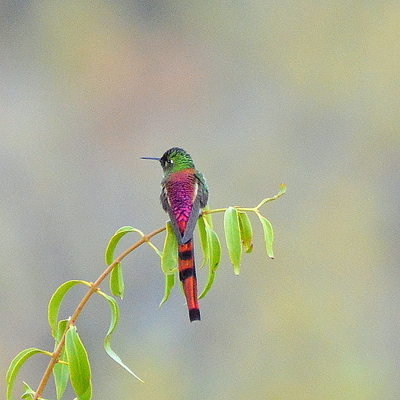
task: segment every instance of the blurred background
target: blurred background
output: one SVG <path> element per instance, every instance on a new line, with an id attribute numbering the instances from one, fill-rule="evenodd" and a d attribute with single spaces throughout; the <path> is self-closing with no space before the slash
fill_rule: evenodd
<path id="1" fill-rule="evenodd" d="M 266 1 L 240 2 L 134 0 L 96 1 L 4 1 L 0 3 L 0 211 L 1 291 L 0 372 L 3 377 L 13 357 L 25 348 L 36 347 L 52 351 L 53 343 L 47 321 L 47 303 L 58 286 L 69 279 L 95 280 L 105 268 L 104 251 L 110 237 L 120 226 L 131 225 L 148 233 L 164 225 L 167 218 L 159 203 L 161 168 L 157 162 L 140 160 L 141 156 L 159 157 L 171 146 L 186 148 L 209 182 L 211 209 L 236 205 L 251 207 L 278 192 L 281 181 L 289 186 L 286 195 L 261 209 L 275 228 L 275 260 L 267 259 L 260 225 L 254 217 L 254 253 L 244 255 L 241 275 L 235 276 L 223 241 L 223 259 L 212 290 L 201 302 L 202 322 L 189 324 L 184 298 L 177 285 L 167 303 L 159 309 L 165 286 L 158 257 L 148 245 L 139 248 L 124 261 L 126 293 L 121 305 L 121 321 L 111 341 L 116 352 L 146 383 L 135 380 L 105 354 L 102 343 L 110 321 L 109 305 L 101 298 L 93 297 L 78 321 L 78 330 L 88 350 L 93 370 L 93 399 L 396 399 L 400 398 L 400 274 L 399 270 L 400 120 L 400 4 L 396 1 Z M 36 389 L 49 359 L 36 355 L 21 369 L 15 389 L 15 399 L 22 394 L 22 379 Z M 60 316 L 69 317 L 86 289 L 77 287 L 68 295 Z M 117 251 L 122 251 L 138 239 L 134 234 L 126 236 Z M 207 278 L 206 269 L 197 272 L 201 291 Z M 215 215 L 215 225 L 222 238 L 222 215 Z M 56 398 L 51 383 L 43 397 Z M 202 261 L 197 237 L 197 265 Z M 162 247 L 163 233 L 153 240 Z M 66 398 L 75 396 L 69 387 Z"/>

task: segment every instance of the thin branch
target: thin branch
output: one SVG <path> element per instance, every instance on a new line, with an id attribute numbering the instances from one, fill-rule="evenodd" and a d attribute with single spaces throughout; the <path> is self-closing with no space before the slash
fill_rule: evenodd
<path id="1" fill-rule="evenodd" d="M 70 319 L 68 328 L 73 325 L 74 325 L 82 310 L 91 296 L 98 290 L 100 285 L 103 281 L 118 264 L 130 253 L 142 244 L 146 242 L 159 254 L 157 248 L 149 241 L 152 237 L 165 230 L 167 228 L 163 227 L 154 231 L 148 235 L 145 235 L 140 231 L 136 229 L 133 230 L 142 236 L 141 239 L 115 259 L 91 286 L 86 294 L 82 299 L 75 311 Z M 66 329 L 57 347 L 53 353 L 50 361 L 45 371 L 41 381 L 35 394 L 34 400 L 39 400 L 46 386 L 50 376 L 55 366 L 59 360 L 62 351 L 65 345 L 65 340 L 67 329 Z M 259 214 L 259 208 L 267 202 L 275 200 L 283 195 L 286 190 L 286 186 L 281 183 L 281 189 L 279 193 L 273 197 L 264 199 L 254 208 L 245 208 L 237 206 L 233 207 L 240 211 L 251 211 Z M 203 211 L 203 215 L 221 212 L 225 212 L 227 208 L 216 209 Z"/>
<path id="2" fill-rule="evenodd" d="M 283 184 L 281 184 L 281 189 L 279 193 L 272 197 L 263 199 L 256 207 L 247 207 L 233 206 L 239 211 L 246 211 L 258 213 L 261 206 L 266 203 L 277 199 L 283 195 L 286 191 L 286 186 Z M 228 208 L 221 208 L 219 209 L 206 210 L 202 212 L 204 215 L 221 212 L 225 212 Z"/>
<path id="3" fill-rule="evenodd" d="M 279 193 L 274 196 L 270 198 L 263 199 L 255 208 L 258 210 L 262 205 L 268 202 L 273 201 L 277 199 L 283 195 L 285 194 L 286 190 L 286 186 L 285 184 L 281 184 Z"/>
<path id="4" fill-rule="evenodd" d="M 74 325 L 82 310 L 91 296 L 98 290 L 100 285 L 103 281 L 110 273 L 116 265 L 117 265 L 130 253 L 142 244 L 147 242 L 154 236 L 160 233 L 166 229 L 164 226 L 147 235 L 143 235 L 141 239 L 129 248 L 114 260 L 92 285 L 79 304 L 69 321 L 69 326 Z M 52 354 L 52 357 L 43 375 L 42 379 L 34 396 L 34 400 L 38 400 L 40 399 L 55 366 L 59 360 L 62 351 L 65 345 L 65 337 L 68 329 L 66 329 L 56 349 Z"/>

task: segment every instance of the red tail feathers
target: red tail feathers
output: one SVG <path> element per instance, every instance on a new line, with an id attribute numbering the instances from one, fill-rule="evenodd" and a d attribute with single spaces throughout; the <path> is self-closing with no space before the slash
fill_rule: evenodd
<path id="1" fill-rule="evenodd" d="M 191 240 L 186 243 L 178 246 L 179 270 L 179 276 L 182 283 L 186 299 L 189 312 L 189 317 L 191 322 L 195 320 L 200 320 L 200 313 L 198 301 L 197 296 L 197 281 L 195 267 L 194 256 L 194 252 L 193 241 Z"/>

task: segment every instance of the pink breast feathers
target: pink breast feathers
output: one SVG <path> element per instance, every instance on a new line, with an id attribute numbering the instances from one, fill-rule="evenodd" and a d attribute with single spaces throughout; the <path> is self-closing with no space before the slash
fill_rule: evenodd
<path id="1" fill-rule="evenodd" d="M 181 171 L 174 174 L 174 177 L 169 182 L 167 190 L 168 194 L 168 200 L 176 219 L 181 232 L 182 234 L 186 227 L 187 222 L 190 216 L 194 199 L 196 194 L 197 185 L 192 174 L 182 173 L 186 171 Z"/>

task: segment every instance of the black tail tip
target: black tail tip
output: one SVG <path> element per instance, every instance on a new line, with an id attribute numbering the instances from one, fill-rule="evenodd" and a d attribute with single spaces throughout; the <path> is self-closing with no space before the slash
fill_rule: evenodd
<path id="1" fill-rule="evenodd" d="M 198 308 L 194 308 L 189 310 L 189 314 L 190 322 L 192 322 L 196 320 L 201 320 L 200 315 L 200 310 Z"/>

